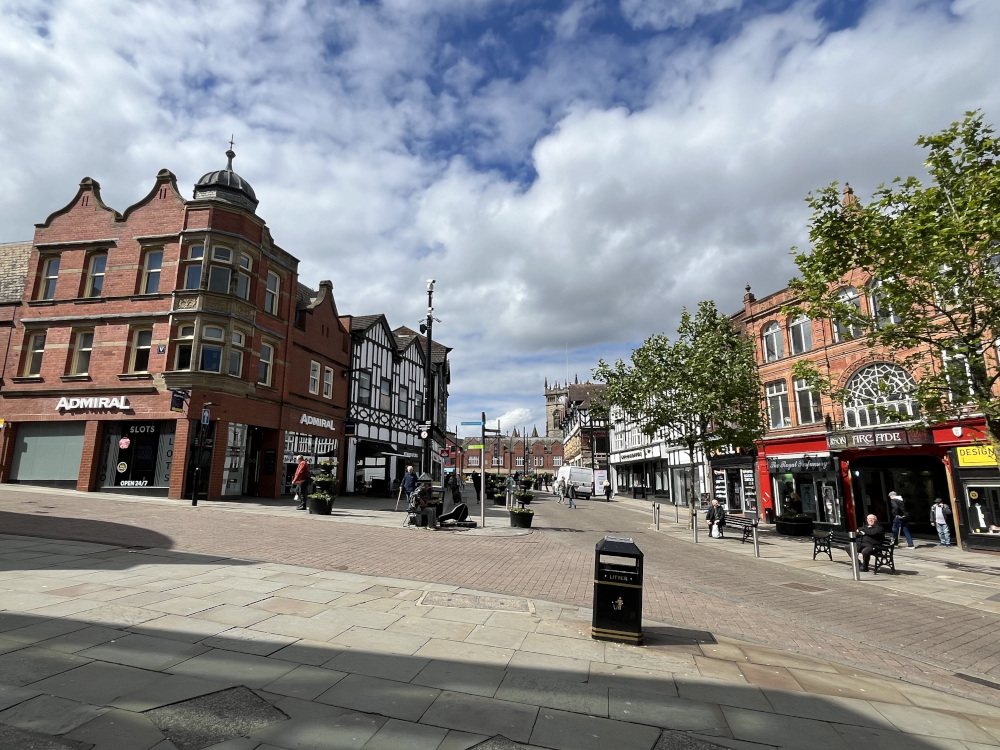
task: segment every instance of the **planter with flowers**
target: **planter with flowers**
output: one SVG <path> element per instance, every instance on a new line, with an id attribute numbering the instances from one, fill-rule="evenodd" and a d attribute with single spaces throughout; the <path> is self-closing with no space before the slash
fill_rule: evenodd
<path id="1" fill-rule="evenodd" d="M 530 509 L 522 508 L 513 508 L 509 510 L 511 527 L 522 528 L 531 528 L 534 511 Z"/>
<path id="2" fill-rule="evenodd" d="M 337 481 L 336 470 L 336 463 L 329 459 L 325 459 L 319 465 L 320 473 L 313 475 L 312 480 L 313 485 L 312 491 L 308 496 L 308 506 L 310 514 L 325 515 L 330 515 L 332 511 L 332 506 L 336 499 L 336 485 Z"/>

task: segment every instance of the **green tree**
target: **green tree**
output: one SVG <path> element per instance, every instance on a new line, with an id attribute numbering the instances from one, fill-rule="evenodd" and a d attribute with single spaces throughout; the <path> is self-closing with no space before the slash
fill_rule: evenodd
<path id="1" fill-rule="evenodd" d="M 594 372 L 595 377 L 608 385 L 602 399 L 605 410 L 618 410 L 638 423 L 642 432 L 650 438 L 665 432 L 671 441 L 686 446 L 694 477 L 695 455 L 699 447 L 707 456 L 728 448 L 751 448 L 766 432 L 766 419 L 763 407 L 763 390 L 755 360 L 753 342 L 738 331 L 727 317 L 719 313 L 713 301 L 701 301 L 694 315 L 684 309 L 674 342 L 662 334 L 652 335 L 632 354 L 630 363 L 619 359 L 612 366 L 601 360 Z M 696 493 L 692 482 L 690 502 L 692 525 L 695 521 Z"/>
<path id="2" fill-rule="evenodd" d="M 800 275 L 789 284 L 801 300 L 795 311 L 836 320 L 843 335 L 864 336 L 869 344 L 886 347 L 897 362 L 912 372 L 917 382 L 912 397 L 919 403 L 924 421 L 933 425 L 957 416 L 962 408 L 984 414 L 989 438 L 1000 460 L 1000 404 L 997 399 L 997 338 L 1000 332 L 1000 143 L 979 112 L 968 112 L 964 119 L 937 134 L 920 137 L 916 144 L 928 150 L 925 163 L 931 182 L 926 187 L 913 176 L 880 186 L 869 204 L 842 200 L 836 183 L 809 196 L 811 252 L 795 255 Z M 795 372 L 835 399 L 843 397 L 842 384 L 833 382 L 808 362 L 799 362 Z M 850 285 L 866 290 L 874 305 L 865 313 L 844 289 Z M 909 414 L 886 414 L 890 419 L 909 419 Z"/>

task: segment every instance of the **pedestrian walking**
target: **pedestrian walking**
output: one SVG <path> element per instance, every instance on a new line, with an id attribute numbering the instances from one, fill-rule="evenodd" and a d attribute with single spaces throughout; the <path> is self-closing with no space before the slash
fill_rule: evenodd
<path id="1" fill-rule="evenodd" d="M 476 502 L 478 505 L 481 501 L 480 497 L 482 488 L 481 485 L 481 478 L 478 472 L 473 472 L 471 475 L 471 479 L 476 496 Z"/>
<path id="2" fill-rule="evenodd" d="M 906 507 L 904 498 L 895 491 L 891 491 L 889 495 L 892 517 L 893 515 L 892 532 L 894 541 L 898 546 L 900 529 L 902 530 L 906 539 L 908 548 L 914 548 L 913 540 L 908 525 L 908 513 Z"/>
<path id="3" fill-rule="evenodd" d="M 575 485 L 571 480 L 568 484 L 568 492 L 567 497 L 570 508 L 576 508 L 578 507 L 575 502 L 576 492 Z"/>
<path id="4" fill-rule="evenodd" d="M 556 493 L 559 499 L 557 504 L 562 504 L 565 498 L 566 488 L 566 484 L 564 478 L 560 478 L 556 485 Z"/>
<path id="5" fill-rule="evenodd" d="M 299 455 L 294 458 L 298 464 L 292 480 L 293 496 L 297 501 L 297 510 L 306 510 L 306 497 L 308 490 L 308 486 L 311 476 L 310 467 L 304 456 Z"/>
<path id="6" fill-rule="evenodd" d="M 930 517 L 931 522 L 936 528 L 942 546 L 951 546 L 950 533 L 948 522 L 948 517 L 952 516 L 952 511 L 940 498 L 936 498 L 934 503 L 931 508 Z"/>
<path id="7" fill-rule="evenodd" d="M 606 478 L 603 483 L 603 488 L 606 499 L 606 502 L 610 502 L 611 497 L 612 493 L 612 487 L 610 481 Z"/>

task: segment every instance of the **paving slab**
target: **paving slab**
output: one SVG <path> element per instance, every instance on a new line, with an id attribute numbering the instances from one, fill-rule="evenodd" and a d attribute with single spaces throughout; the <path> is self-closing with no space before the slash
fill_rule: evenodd
<path id="1" fill-rule="evenodd" d="M 53 735 L 59 735 L 70 731 L 106 713 L 108 709 L 100 706 L 50 695 L 40 695 L 4 711 L 0 712 L 0 724 L 4 724 L 24 730 Z"/>
<path id="2" fill-rule="evenodd" d="M 587 684 L 635 690 L 641 692 L 677 697 L 677 690 L 672 673 L 629 667 L 601 662 L 591 662 Z"/>
<path id="3" fill-rule="evenodd" d="M 73 700 L 101 705 L 109 704 L 118 698 L 162 679 L 162 675 L 156 672 L 107 662 L 95 661 L 33 683 L 32 688 L 50 694 Z"/>
<path id="4" fill-rule="evenodd" d="M 545 673 L 534 673 L 519 670 L 508 673 L 495 694 L 495 698 L 533 705 L 602 717 L 608 717 L 608 688 L 604 686 L 562 680 L 556 675 Z"/>
<path id="5" fill-rule="evenodd" d="M 849 750 L 849 746 L 841 735 L 827 722 L 779 715 L 772 713 L 749 710 L 723 705 L 722 709 L 734 738 L 764 744 L 773 744 L 791 750 L 813 750 L 818 747 L 831 750 Z"/>
<path id="6" fill-rule="evenodd" d="M 444 690 L 488 697 L 493 697 L 505 676 L 505 671 L 500 668 L 442 660 L 432 660 L 410 681 L 412 684 L 428 686 Z"/>
<path id="7" fill-rule="evenodd" d="M 278 635 L 258 630 L 237 627 L 224 631 L 201 642 L 204 646 L 264 656 L 268 656 L 281 649 L 297 641 L 294 637 Z"/>
<path id="8" fill-rule="evenodd" d="M 185 643 L 180 641 L 135 634 L 124 634 L 119 637 L 79 652 L 80 656 L 102 661 L 151 670 L 162 670 L 209 650 L 203 646 Z"/>
<path id="9" fill-rule="evenodd" d="M 132 632 L 141 634 L 194 643 L 227 630 L 231 626 L 194 617 L 183 617 L 175 615 L 166 615 L 129 628 Z"/>
<path id="10" fill-rule="evenodd" d="M 29 647 L 0 655 L 0 678 L 6 685 L 23 686 L 89 663 L 90 659 L 38 647 Z"/>
<path id="11" fill-rule="evenodd" d="M 790 674 L 803 689 L 811 693 L 855 698 L 865 700 L 911 705 L 900 691 L 894 686 L 894 682 L 887 679 L 871 679 L 853 675 L 833 674 L 789 667 Z"/>
<path id="12" fill-rule="evenodd" d="M 518 650 L 529 633 L 525 631 L 477 625 L 465 639 L 465 643 L 469 643 Z"/>
<path id="13" fill-rule="evenodd" d="M 462 732 L 454 730 L 449 730 L 437 750 L 468 750 L 479 745 L 488 739 L 483 735 Z"/>
<path id="14" fill-rule="evenodd" d="M 530 736 L 530 742 L 535 745 L 563 750 L 607 750 L 610 746 L 620 750 L 650 750 L 659 739 L 660 731 L 652 727 L 548 709 L 541 709 Z"/>
<path id="15" fill-rule="evenodd" d="M 344 648 L 360 649 L 376 653 L 411 655 L 415 653 L 430 640 L 429 636 L 390 630 L 394 625 L 385 630 L 355 626 L 330 639 L 330 644 Z"/>
<path id="16" fill-rule="evenodd" d="M 255 624 L 250 628 L 265 632 L 297 638 L 307 639 L 320 642 L 325 642 L 353 626 L 346 623 L 339 623 L 311 617 L 304 617 L 293 615 L 276 615 Z"/>
<path id="17" fill-rule="evenodd" d="M 78 727 L 65 736 L 69 739 L 93 744 L 93 750 L 150 750 L 164 741 L 164 736 L 150 720 L 141 714 L 112 708 L 106 713 L 91 721 Z"/>
<path id="18" fill-rule="evenodd" d="M 621 721 L 628 721 L 678 730 L 693 731 L 709 735 L 724 735 L 728 733 L 725 717 L 718 705 L 712 702 L 688 700 L 658 693 L 648 692 L 630 688 L 621 688 L 611 687 L 609 691 L 609 718 Z"/>
<path id="19" fill-rule="evenodd" d="M 475 624 L 435 619 L 428 620 L 424 617 L 404 616 L 386 628 L 386 632 L 422 636 L 427 639 L 432 638 L 444 639 L 459 641 L 466 639 L 476 628 Z"/>
<path id="20" fill-rule="evenodd" d="M 313 700 L 346 677 L 348 673 L 307 665 L 301 665 L 263 687 L 263 691 L 306 700 Z"/>
<path id="21" fill-rule="evenodd" d="M 900 731 L 915 735 L 943 738 L 983 743 L 994 741 L 993 737 L 968 719 L 943 712 L 916 706 L 872 702 L 872 705 L 891 722 Z"/>
<path id="22" fill-rule="evenodd" d="M 0 711 L 10 708 L 41 694 L 39 691 L 27 688 L 0 684 Z"/>
<path id="23" fill-rule="evenodd" d="M 437 699 L 441 692 L 437 689 L 355 674 L 350 674 L 315 699 L 320 702 L 358 711 L 409 721 L 418 721 L 430 705 Z"/>
<path id="24" fill-rule="evenodd" d="M 289 662 L 249 654 L 233 652 L 219 649 L 214 649 L 172 667 L 168 670 L 174 674 L 193 676 L 208 680 L 216 679 L 221 676 L 252 688 L 260 688 L 294 669 L 296 665 Z"/>
<path id="25" fill-rule="evenodd" d="M 432 639 L 415 651 L 415 656 L 430 659 L 449 660 L 498 667 L 506 666 L 515 653 L 512 649 L 499 648 L 468 643 L 458 645 L 451 641 L 440 639 Z"/>
<path id="26" fill-rule="evenodd" d="M 521 742 L 527 742 L 539 710 L 537 706 L 509 702 L 495 699 L 443 691 L 427 710 L 421 719 L 421 723 L 472 733 L 479 733 L 491 736 L 499 734 Z"/>
<path id="27" fill-rule="evenodd" d="M 764 711 L 770 711 L 771 707 L 761 690 L 755 686 L 735 684 L 719 680 L 698 679 L 686 676 L 675 676 L 679 697 L 690 700 L 711 702 L 718 704 Z"/>
<path id="28" fill-rule="evenodd" d="M 833 696 L 823 696 L 810 694 L 799 691 L 793 692 L 764 688 L 763 692 L 774 712 L 783 715 L 832 722 L 839 724 L 888 729 L 894 728 L 892 723 L 869 702 L 858 699 Z"/>
<path id="29" fill-rule="evenodd" d="M 324 668 L 403 682 L 409 682 L 429 663 L 429 659 L 378 653 L 372 653 L 361 650 L 350 649 L 342 652 L 332 659 L 323 664 Z"/>
<path id="30" fill-rule="evenodd" d="M 438 750 L 449 731 L 441 728 L 401 721 L 396 719 L 389 719 L 368 742 L 363 746 L 363 750 Z"/>
<path id="31" fill-rule="evenodd" d="M 266 743 L 272 743 L 276 746 L 288 750 L 329 750 L 333 748 L 340 750 L 361 750 L 387 720 L 383 718 L 352 712 L 333 717 L 318 719 L 291 720 L 281 724 L 268 726 L 253 733 L 250 738 Z"/>
<path id="32" fill-rule="evenodd" d="M 46 736 L 24 731 L 13 727 L 0 725 L 0 750 L 49 750 L 79 750 L 80 745 L 75 742 L 64 741 Z"/>
<path id="33" fill-rule="evenodd" d="M 531 652 L 598 662 L 605 660 L 605 642 L 593 640 L 581 640 L 577 638 L 542 634 L 536 632 L 529 632 L 520 647 L 521 651 Z"/>
<path id="34" fill-rule="evenodd" d="M 111 706 L 134 712 L 141 712 L 227 689 L 238 685 L 236 681 L 223 678 L 212 680 L 184 675 L 162 674 L 158 680 L 131 692 L 125 694 L 111 702 Z"/>

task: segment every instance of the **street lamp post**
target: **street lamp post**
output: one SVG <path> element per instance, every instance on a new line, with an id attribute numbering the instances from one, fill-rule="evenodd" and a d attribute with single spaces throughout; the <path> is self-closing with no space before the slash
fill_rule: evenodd
<path id="1" fill-rule="evenodd" d="M 434 401 L 434 394 L 432 384 L 432 332 L 434 319 L 433 314 L 433 295 L 435 280 L 430 278 L 427 282 L 428 307 L 425 322 L 420 325 L 421 332 L 426 336 L 425 382 L 424 421 L 429 427 L 428 437 L 424 442 L 422 461 L 422 471 L 431 474 L 431 451 L 433 439 L 434 417 L 433 405 Z"/>

